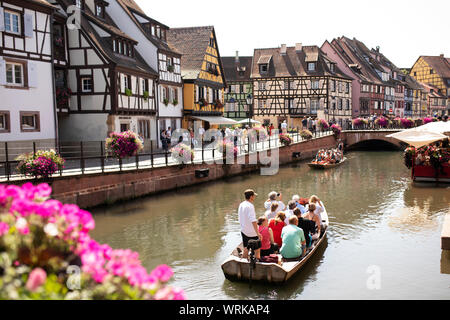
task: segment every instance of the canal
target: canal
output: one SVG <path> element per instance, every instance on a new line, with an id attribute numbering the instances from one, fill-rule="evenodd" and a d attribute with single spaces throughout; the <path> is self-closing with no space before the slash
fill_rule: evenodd
<path id="1" fill-rule="evenodd" d="M 347 154 L 349 161 L 341 167 L 330 171 L 313 171 L 303 163 L 281 168 L 277 176 L 247 175 L 93 210 L 97 226 L 92 236 L 101 243 L 107 243 L 114 248 L 128 248 L 139 252 L 143 265 L 150 270 L 160 264 L 169 264 L 176 274 L 171 283 L 184 289 L 188 299 L 200 300 L 249 299 L 448 299 L 450 295 L 450 255 L 440 250 L 440 236 L 443 220 L 450 207 L 450 188 L 412 185 L 410 173 L 403 164 L 402 153 L 395 151 L 355 151 Z M 263 203 L 271 190 L 281 191 L 285 204 L 295 193 L 304 198 L 316 193 L 324 203 L 330 217 L 330 227 L 326 240 L 302 271 L 283 286 L 266 285 L 231 282 L 225 279 L 220 266 L 241 239 L 237 211 L 243 191 L 252 187 L 259 195 L 255 204 L 257 215 L 263 214 Z"/>

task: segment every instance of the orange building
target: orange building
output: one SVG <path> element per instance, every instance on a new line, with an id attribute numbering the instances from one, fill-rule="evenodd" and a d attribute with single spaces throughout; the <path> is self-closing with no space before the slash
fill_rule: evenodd
<path id="1" fill-rule="evenodd" d="M 203 121 L 203 126 L 206 130 L 212 126 L 233 122 L 223 117 L 224 107 L 224 90 L 226 83 L 214 27 L 210 26 L 204 27 L 178 28 L 170 29 L 167 34 L 168 43 L 179 52 L 182 54 L 181 68 L 181 72 L 184 84 L 184 94 L 183 103 L 184 107 L 183 128 L 194 128 L 194 121 Z"/>
<path id="2" fill-rule="evenodd" d="M 431 108 L 439 115 L 449 114 L 450 104 L 450 58 L 446 58 L 442 53 L 440 56 L 420 56 L 410 71 L 410 75 L 418 81 L 435 88 L 431 92 L 438 96 L 433 96 L 432 99 L 446 99 L 444 106 L 441 102 L 436 104 L 435 108 Z M 433 107 L 433 102 L 430 106 Z"/>

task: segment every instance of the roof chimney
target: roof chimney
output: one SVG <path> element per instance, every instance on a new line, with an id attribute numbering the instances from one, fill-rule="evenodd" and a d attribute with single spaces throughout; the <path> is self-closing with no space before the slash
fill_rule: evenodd
<path id="1" fill-rule="evenodd" d="M 296 52 L 298 52 L 302 51 L 302 43 L 297 43 L 296 42 L 295 47 Z"/>
<path id="2" fill-rule="evenodd" d="M 235 62 L 238 63 L 239 63 L 239 51 L 236 51 Z"/>
<path id="3" fill-rule="evenodd" d="M 287 51 L 287 46 L 286 44 L 282 44 L 280 49 L 280 53 L 281 55 L 285 55 Z"/>

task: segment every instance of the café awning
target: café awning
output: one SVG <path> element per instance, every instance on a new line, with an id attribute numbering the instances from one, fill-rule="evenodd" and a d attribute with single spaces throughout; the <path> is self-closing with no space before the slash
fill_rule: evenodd
<path id="1" fill-rule="evenodd" d="M 447 138 L 447 135 L 450 131 L 450 122 L 434 122 L 415 128 L 406 130 L 396 133 L 385 136 L 394 138 L 407 143 L 417 148 L 421 147 L 440 140 Z"/>
<path id="2" fill-rule="evenodd" d="M 233 125 L 238 123 L 238 122 L 232 119 L 227 118 L 223 117 L 208 117 L 204 116 L 204 117 L 197 116 L 193 116 L 192 118 L 207 122 L 208 122 L 212 125 Z"/>

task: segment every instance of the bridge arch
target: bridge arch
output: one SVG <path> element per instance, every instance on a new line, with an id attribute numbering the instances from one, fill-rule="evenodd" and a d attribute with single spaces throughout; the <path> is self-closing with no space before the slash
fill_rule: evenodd
<path id="1" fill-rule="evenodd" d="M 402 142 L 396 139 L 385 137 L 388 135 L 394 133 L 394 131 L 345 131 L 345 138 L 346 148 L 350 150 L 358 148 L 380 148 L 387 149 L 404 150 L 406 145 Z"/>

